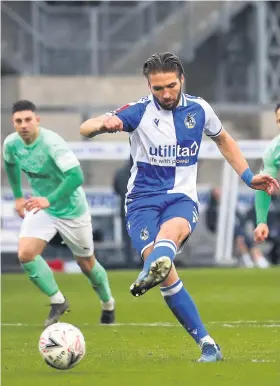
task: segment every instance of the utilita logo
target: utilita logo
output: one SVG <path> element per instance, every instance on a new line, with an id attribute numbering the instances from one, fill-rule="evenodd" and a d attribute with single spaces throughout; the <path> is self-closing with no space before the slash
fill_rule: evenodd
<path id="1" fill-rule="evenodd" d="M 198 152 L 199 147 L 196 141 L 195 141 L 189 146 L 180 146 L 179 144 L 175 145 L 160 145 L 157 147 L 151 147 L 149 148 L 149 152 L 150 156 L 161 157 L 165 158 L 186 157 L 195 156 Z"/>

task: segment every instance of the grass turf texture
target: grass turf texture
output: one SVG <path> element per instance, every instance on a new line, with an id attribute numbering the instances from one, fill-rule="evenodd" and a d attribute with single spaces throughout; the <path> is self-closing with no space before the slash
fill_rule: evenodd
<path id="1" fill-rule="evenodd" d="M 35 385 L 74 386 L 113 386 L 155 386 L 159 385 L 178 386 L 184 385 L 199 386 L 239 386 L 280 385 L 280 270 L 205 269 L 180 271 L 180 276 L 198 305 L 202 317 L 210 333 L 221 346 L 225 360 L 219 363 L 209 364 L 200 364 L 195 362 L 200 353 L 197 347 L 185 331 L 177 323 L 160 295 L 159 290 L 155 288 L 141 298 L 132 298 L 128 288 L 138 273 L 130 271 L 110 271 L 109 276 L 117 305 L 117 322 L 125 325 L 107 326 L 98 325 L 100 313 L 99 301 L 82 275 L 56 274 L 60 288 L 71 302 L 71 312 L 60 320 L 76 325 L 84 334 L 87 346 L 87 355 L 77 367 L 68 371 L 60 371 L 49 368 L 42 360 L 37 349 L 39 336 L 43 330 L 42 324 L 49 310 L 45 305 L 48 301 L 28 280 L 25 275 L 2 275 L 2 386 L 31 386 Z M 157 322 L 170 323 L 164 326 L 130 325 L 128 323 L 149 324 Z M 27 324 L 20 326 L 7 325 L 15 323 Z"/>

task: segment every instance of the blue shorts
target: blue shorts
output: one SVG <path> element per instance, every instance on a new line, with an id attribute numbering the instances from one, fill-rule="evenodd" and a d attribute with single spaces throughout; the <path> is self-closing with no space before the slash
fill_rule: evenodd
<path id="1" fill-rule="evenodd" d="M 165 222 L 173 218 L 178 217 L 184 218 L 190 223 L 191 233 L 195 229 L 198 217 L 198 209 L 197 204 L 185 195 L 177 193 L 170 194 L 157 194 L 152 197 L 143 197 L 132 200 L 132 202 L 127 203 L 126 222 L 128 232 L 134 248 L 139 252 L 141 256 L 146 248 L 153 244 L 159 232 L 161 225 Z"/>

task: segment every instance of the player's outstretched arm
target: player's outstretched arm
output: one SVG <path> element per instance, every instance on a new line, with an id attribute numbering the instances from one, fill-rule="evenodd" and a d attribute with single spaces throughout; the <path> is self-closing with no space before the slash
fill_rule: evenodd
<path id="1" fill-rule="evenodd" d="M 97 135 L 104 133 L 113 133 L 124 130 L 123 129 L 123 122 L 116 116 L 110 116 L 102 115 L 95 118 L 91 118 L 81 124 L 80 129 L 80 134 L 86 137 L 91 138 Z"/>
<path id="2" fill-rule="evenodd" d="M 273 193 L 274 189 L 279 189 L 279 184 L 274 178 L 267 174 L 262 174 L 254 175 L 250 169 L 247 162 L 242 153 L 238 145 L 234 139 L 223 129 L 220 135 L 212 138 L 216 143 L 224 157 L 247 185 L 252 188 L 258 190 L 262 190 L 266 192 L 270 195 Z"/>

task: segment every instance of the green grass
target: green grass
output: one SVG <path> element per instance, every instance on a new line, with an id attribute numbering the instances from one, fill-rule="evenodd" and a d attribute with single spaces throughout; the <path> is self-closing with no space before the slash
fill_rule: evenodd
<path id="1" fill-rule="evenodd" d="M 113 292 L 117 302 L 117 322 L 127 324 L 119 326 L 98 326 L 100 310 L 99 302 L 83 276 L 57 274 L 57 279 L 61 289 L 70 301 L 72 311 L 61 320 L 79 326 L 85 336 L 87 347 L 86 357 L 77 367 L 68 371 L 59 371 L 49 368 L 42 360 L 37 349 L 38 339 L 43 329 L 41 325 L 48 312 L 48 301 L 28 280 L 24 275 L 2 275 L 2 386 L 43 386 L 47 385 L 60 386 L 158 386 L 162 385 L 171 386 L 280 386 L 280 269 L 259 270 L 225 269 L 181 270 L 180 275 L 198 305 L 201 315 L 211 334 L 222 347 L 225 359 L 222 363 L 202 364 L 194 362 L 199 356 L 199 350 L 183 328 L 175 324 L 174 318 L 166 306 L 157 288 L 138 299 L 132 297 L 128 290 L 131 283 L 136 276 L 136 272 L 109 271 Z M 174 323 L 174 326 L 129 326 L 128 323 L 154 323 L 165 322 Z M 8 324 L 23 323 L 27 326 L 8 326 Z"/>

